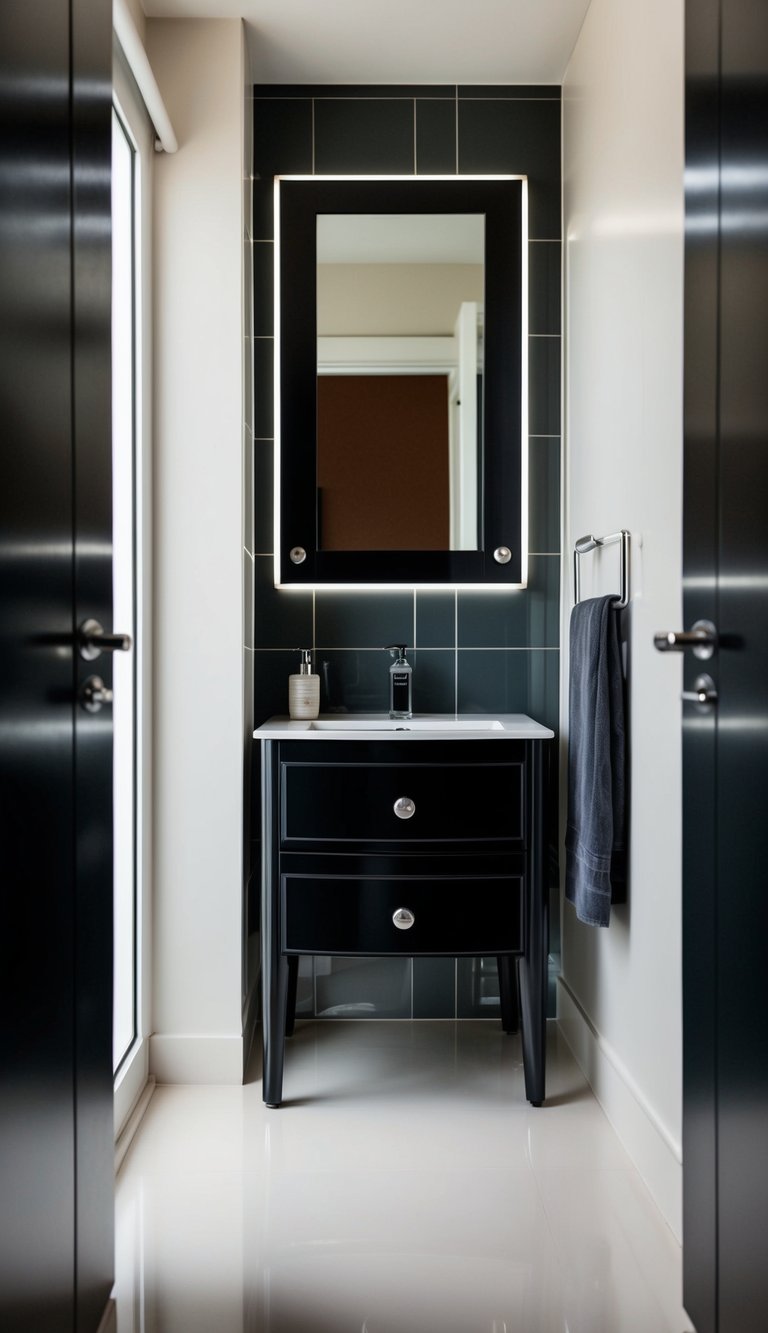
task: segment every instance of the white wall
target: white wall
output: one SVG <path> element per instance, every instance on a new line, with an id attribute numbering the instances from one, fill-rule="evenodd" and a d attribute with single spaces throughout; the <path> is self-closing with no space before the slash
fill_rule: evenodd
<path id="1" fill-rule="evenodd" d="M 243 666 L 243 193 L 244 41 L 240 20 L 150 20 L 147 24 L 147 51 L 179 141 L 178 154 L 156 158 L 154 247 L 155 447 L 155 779 L 154 1029 L 149 1066 L 160 1081 L 240 1081 L 243 1061 L 242 986 L 243 772 L 244 713 Z"/>
<path id="2" fill-rule="evenodd" d="M 564 217 L 566 241 L 566 552 L 578 535 L 630 528 L 633 535 L 629 646 L 631 765 L 630 904 L 614 909 L 608 931 L 582 927 L 568 903 L 563 908 L 563 975 L 559 998 L 560 1023 L 675 1233 L 680 1235 L 681 1039 L 681 859 L 680 670 L 652 649 L 652 631 L 681 624 L 683 180 L 683 0 L 593 0 L 564 80 Z M 606 552 L 595 593 L 618 587 L 613 553 Z M 598 568 L 594 555 L 581 559 L 585 573 Z M 570 562 L 565 563 L 565 588 L 571 589 Z"/>

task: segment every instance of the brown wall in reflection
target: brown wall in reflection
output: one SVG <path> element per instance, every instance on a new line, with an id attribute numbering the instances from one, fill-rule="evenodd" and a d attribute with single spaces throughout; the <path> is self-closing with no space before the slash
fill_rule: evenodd
<path id="1" fill-rule="evenodd" d="M 318 376 L 318 478 L 322 550 L 448 549 L 449 543 L 448 377 L 437 375 Z"/>

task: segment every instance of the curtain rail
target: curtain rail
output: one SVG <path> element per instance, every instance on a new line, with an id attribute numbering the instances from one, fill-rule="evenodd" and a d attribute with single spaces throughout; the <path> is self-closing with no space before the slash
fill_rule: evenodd
<path id="1" fill-rule="evenodd" d="M 113 0 L 113 23 L 114 31 L 142 97 L 156 133 L 155 150 L 174 154 L 178 148 L 178 142 L 143 45 L 125 0 Z"/>

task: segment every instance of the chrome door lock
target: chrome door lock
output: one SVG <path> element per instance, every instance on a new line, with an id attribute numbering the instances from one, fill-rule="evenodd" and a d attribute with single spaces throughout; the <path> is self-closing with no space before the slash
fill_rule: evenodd
<path id="1" fill-rule="evenodd" d="M 693 690 L 682 691 L 681 697 L 683 701 L 696 703 L 702 711 L 707 711 L 717 703 L 718 693 L 714 682 L 710 674 L 702 673 L 695 679 Z"/>
<path id="2" fill-rule="evenodd" d="M 113 691 L 107 686 L 99 675 L 91 675 L 82 684 L 78 696 L 81 707 L 90 713 L 98 713 L 104 704 L 113 703 Z"/>

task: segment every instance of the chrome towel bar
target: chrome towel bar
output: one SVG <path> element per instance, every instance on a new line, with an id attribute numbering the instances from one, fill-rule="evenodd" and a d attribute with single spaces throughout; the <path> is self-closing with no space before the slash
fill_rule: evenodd
<path id="1" fill-rule="evenodd" d="M 630 534 L 628 530 L 621 530 L 600 538 L 589 534 L 578 539 L 574 545 L 573 561 L 574 583 L 574 603 L 579 603 L 580 596 L 579 557 L 591 551 L 620 542 L 620 594 L 614 604 L 617 609 L 625 608 L 629 602 L 629 546 Z"/>

